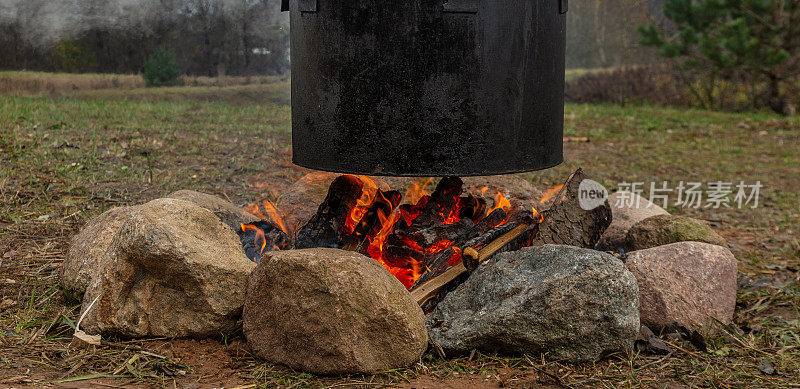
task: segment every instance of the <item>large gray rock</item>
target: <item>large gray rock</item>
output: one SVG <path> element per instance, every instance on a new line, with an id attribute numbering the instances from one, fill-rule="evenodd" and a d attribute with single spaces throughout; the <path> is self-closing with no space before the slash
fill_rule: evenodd
<path id="1" fill-rule="evenodd" d="M 656 215 L 643 220 L 635 224 L 628 232 L 626 236 L 626 251 L 635 251 L 679 242 L 692 241 L 708 243 L 727 247 L 727 242 L 707 225 L 695 219 L 682 216 L 668 215 Z"/>
<path id="2" fill-rule="evenodd" d="M 230 202 L 216 196 L 190 190 L 179 190 L 167 196 L 167 198 L 179 199 L 193 203 L 213 213 L 224 223 L 236 231 L 240 229 L 240 223 L 251 224 L 261 219 L 245 211 L 243 207 L 237 206 Z"/>
<path id="3" fill-rule="evenodd" d="M 617 192 L 610 195 L 608 199 L 612 212 L 612 222 L 602 236 L 597 246 L 599 250 L 611 250 L 618 251 L 624 247 L 627 233 L 636 223 L 653 216 L 662 215 L 669 215 L 667 211 L 635 193 L 629 192 Z"/>
<path id="4" fill-rule="evenodd" d="M 112 240 L 129 216 L 134 207 L 117 207 L 109 210 L 91 220 L 73 237 L 69 248 L 65 256 L 60 274 L 60 284 L 70 297 L 81 300 L 93 276 L 98 273 L 107 257 L 108 251 Z"/>
<path id="5" fill-rule="evenodd" d="M 83 300 L 82 312 L 86 312 L 90 304 L 96 300 L 95 304 L 86 314 L 82 327 L 87 333 L 132 337 L 204 337 L 235 333 L 243 305 L 248 277 L 255 265 L 245 256 L 238 235 L 210 211 L 186 201 L 174 199 L 159 199 L 137 207 L 133 210 L 111 242 L 107 260 L 89 286 Z"/>
<path id="6" fill-rule="evenodd" d="M 593 361 L 610 352 L 630 349 L 639 331 L 638 292 L 636 280 L 620 261 L 610 255 L 597 251 L 568 246 L 544 245 L 501 254 L 491 263 L 478 269 L 462 284 L 444 298 L 428 318 L 429 336 L 448 352 L 464 353 L 474 349 L 490 352 L 546 354 L 551 358 L 574 362 Z"/>
<path id="7" fill-rule="evenodd" d="M 726 324 L 731 322 L 735 310 L 737 287 L 737 262 L 730 250 L 721 246 L 696 242 L 682 242 L 629 253 L 626 265 L 638 280 L 640 297 L 640 314 L 642 323 L 652 329 L 657 330 L 665 327 L 672 322 L 677 322 L 690 329 L 705 333 L 717 331 L 713 317 Z"/>
<path id="8" fill-rule="evenodd" d="M 313 373 L 330 374 L 369 373 L 408 366 L 419 359 L 427 347 L 428 340 L 422 311 L 400 282 L 376 261 L 354 252 L 324 248 L 272 252 L 258 266 L 251 276 L 243 316 L 243 329 L 248 344 L 254 354 L 270 362 Z"/>

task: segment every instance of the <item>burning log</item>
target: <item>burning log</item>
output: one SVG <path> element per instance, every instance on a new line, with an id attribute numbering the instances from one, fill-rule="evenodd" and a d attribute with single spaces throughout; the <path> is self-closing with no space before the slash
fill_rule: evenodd
<path id="1" fill-rule="evenodd" d="M 391 191 L 385 192 L 378 190 L 374 200 L 366 213 L 359 222 L 352 234 L 347 238 L 349 242 L 344 247 L 345 250 L 356 251 L 366 255 L 366 250 L 370 243 L 380 231 L 384 223 L 389 222 L 392 214 L 403 198 L 399 191 Z"/>
<path id="2" fill-rule="evenodd" d="M 410 267 L 416 271 L 414 278 L 403 281 L 408 287 L 423 274 L 427 274 L 423 280 L 437 275 L 460 261 L 460 248 L 466 240 L 480 234 L 505 220 L 506 215 L 503 209 L 489 217 L 483 218 L 487 202 L 472 195 L 462 196 L 463 191 L 461 178 L 448 177 L 441 180 L 432 195 L 421 197 L 416 204 L 403 204 L 399 209 L 396 227 L 386 240 L 386 246 L 383 251 L 382 260 L 391 266 Z M 485 218 L 486 222 L 476 224 L 474 220 Z"/>
<path id="3" fill-rule="evenodd" d="M 486 201 L 471 194 L 463 197 L 462 180 L 456 177 L 444 177 L 431 195 L 422 197 L 414 204 L 401 204 L 402 198 L 399 192 L 379 189 L 368 177 L 341 176 L 332 183 L 326 198 L 315 215 L 297 234 L 294 247 L 340 247 L 365 254 L 378 261 L 402 281 L 421 302 L 429 301 L 433 304 L 462 280 L 472 271 L 491 260 L 498 253 L 516 250 L 534 244 L 556 243 L 592 248 L 610 222 L 610 208 L 607 203 L 593 210 L 584 211 L 578 202 L 578 189 L 585 176 L 579 168 L 562 187 L 548 192 L 544 197 L 554 197 L 551 208 L 541 214 L 535 210 L 519 209 L 498 193 L 494 206 L 486 216 Z"/>
<path id="4" fill-rule="evenodd" d="M 581 206 L 579 200 L 579 189 L 581 182 L 587 178 L 582 169 L 577 169 L 568 179 L 554 199 L 551 207 L 543 213 L 543 219 L 539 226 L 539 230 L 530 245 L 559 244 L 588 248 L 594 248 L 602 235 L 611 223 L 611 208 L 607 201 L 602 205 L 591 210 L 584 210 Z"/>
<path id="5" fill-rule="evenodd" d="M 405 231 L 397 231 L 396 235 L 406 242 L 412 241 L 417 245 L 423 248 L 427 248 L 435 246 L 441 242 L 454 242 L 471 230 L 474 224 L 471 219 L 465 218 L 451 224 L 445 224 L 435 225 L 430 227 L 409 232 Z"/>
<path id="6" fill-rule="evenodd" d="M 296 234 L 294 245 L 295 249 L 322 247 L 340 247 L 342 243 L 342 232 L 352 211 L 362 196 L 364 184 L 356 176 L 344 175 L 335 179 L 331 184 L 327 195 L 317 212 Z"/>
<path id="7" fill-rule="evenodd" d="M 249 224 L 241 224 L 241 229 L 237 231 L 243 246 L 246 256 L 255 263 L 259 263 L 264 252 L 266 251 L 287 250 L 291 245 L 291 238 L 279 228 L 269 221 L 264 220 Z"/>
<path id="8" fill-rule="evenodd" d="M 453 237 L 451 247 L 457 248 L 459 252 L 446 252 L 429 258 L 423 263 L 426 270 L 411 288 L 423 284 L 430 280 L 439 276 L 450 267 L 461 260 L 461 255 L 460 248 L 470 246 L 466 243 L 471 240 L 478 239 L 485 235 L 499 225 L 503 224 L 508 217 L 506 211 L 498 208 L 475 224 L 466 229 L 462 230 L 459 235 Z"/>
<path id="9" fill-rule="evenodd" d="M 407 235 L 411 235 L 415 232 L 428 228 L 444 224 L 451 224 L 462 216 L 462 209 L 468 200 L 461 198 L 463 181 L 457 177 L 445 177 L 438 184 L 432 195 L 424 197 L 415 205 L 409 204 L 404 204 L 400 209 L 403 218 L 398 222 L 397 233 Z"/>

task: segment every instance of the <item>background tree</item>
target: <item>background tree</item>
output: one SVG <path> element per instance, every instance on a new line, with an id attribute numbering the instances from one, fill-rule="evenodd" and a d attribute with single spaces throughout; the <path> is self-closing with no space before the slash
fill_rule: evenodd
<path id="1" fill-rule="evenodd" d="M 177 60 L 175 55 L 162 48 L 157 48 L 148 58 L 144 65 L 142 75 L 146 82 L 147 86 L 168 86 L 180 84 L 180 65 Z"/>
<path id="2" fill-rule="evenodd" d="M 768 105 L 778 111 L 786 111 L 791 104 L 789 96 L 798 76 L 800 56 L 800 0 L 665 0 L 663 11 L 665 16 L 674 24 L 674 32 L 668 32 L 653 24 L 640 27 L 643 44 L 657 48 L 661 56 L 675 60 L 688 87 L 703 106 L 709 108 L 717 108 L 722 94 L 721 81 L 727 81 L 734 84 L 743 81 L 750 85 L 752 106 Z"/>

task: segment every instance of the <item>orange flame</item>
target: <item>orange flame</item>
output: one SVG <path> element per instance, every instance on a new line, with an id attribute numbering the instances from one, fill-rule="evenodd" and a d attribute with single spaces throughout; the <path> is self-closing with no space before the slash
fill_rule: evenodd
<path id="1" fill-rule="evenodd" d="M 275 224 L 277 224 L 277 227 L 281 229 L 284 233 L 289 234 L 288 229 L 287 229 L 283 215 L 271 201 L 265 200 L 264 203 L 264 208 L 267 213 Z"/>
<path id="2" fill-rule="evenodd" d="M 261 211 L 259 206 L 254 204 L 248 205 L 244 207 L 244 210 L 263 220 L 267 220 L 275 227 L 281 229 L 284 233 L 289 234 L 289 230 L 286 226 L 285 220 L 282 212 L 269 200 L 264 200 L 263 205 L 264 209 L 268 216 L 265 216 Z"/>
<path id="3" fill-rule="evenodd" d="M 502 209 L 507 211 L 511 206 L 511 202 L 502 192 L 498 190 L 497 194 L 495 196 L 494 200 L 494 204 L 492 208 L 487 210 L 486 215 L 491 214 L 494 210 L 498 209 Z M 482 194 L 486 192 L 483 189 Z"/>
<path id="4" fill-rule="evenodd" d="M 540 213 L 533 205 L 532 208 L 532 217 L 536 223 L 542 223 L 544 220 L 544 214 Z"/>
<path id="5" fill-rule="evenodd" d="M 418 180 L 414 180 L 407 189 L 405 194 L 403 198 L 410 204 L 417 204 L 423 196 L 431 195 L 427 188 L 427 186 L 432 182 L 433 178 L 427 178 L 426 181 L 422 182 Z"/>
<path id="6" fill-rule="evenodd" d="M 547 189 L 540 200 L 540 203 L 544 203 L 548 201 L 554 196 L 562 189 L 564 185 L 562 184 L 563 185 L 554 186 Z"/>
<path id="7" fill-rule="evenodd" d="M 259 240 L 261 241 L 261 247 L 260 252 L 262 255 L 266 247 L 266 238 L 263 231 L 259 228 L 253 225 L 246 224 L 240 223 L 243 232 L 247 232 L 249 230 L 254 232 L 256 236 L 254 240 L 255 244 L 258 244 Z"/>
<path id="8" fill-rule="evenodd" d="M 407 267 L 394 266 L 385 258 L 384 251 L 387 238 L 394 232 L 394 227 L 398 220 L 407 216 L 398 208 L 387 214 L 383 209 L 376 209 L 380 228 L 375 235 L 369 242 L 366 252 L 369 257 L 377 261 L 382 265 L 408 288 L 422 275 L 421 263 L 411 258 L 403 258 L 408 263 Z M 374 181 L 368 177 L 362 175 L 357 177 L 363 183 L 362 194 L 346 219 L 343 229 L 345 234 L 352 234 L 378 196 L 383 195 Z M 416 190 L 410 194 L 413 198 L 414 193 L 423 194 L 426 183 L 418 186 Z"/>
<path id="9" fill-rule="evenodd" d="M 244 211 L 245 211 L 263 220 L 267 220 L 267 217 L 260 212 L 260 210 L 259 206 L 254 204 L 252 204 L 244 206 Z"/>
<path id="10" fill-rule="evenodd" d="M 361 175 L 357 177 L 363 183 L 362 196 L 357 200 L 357 204 L 352 209 L 349 216 L 345 221 L 344 232 L 348 234 L 353 233 L 357 225 L 368 211 L 369 207 L 373 202 L 378 192 L 378 187 L 373 180 L 366 176 Z"/>
<path id="11" fill-rule="evenodd" d="M 411 287 L 416 280 L 422 275 L 421 263 L 413 258 L 407 258 L 410 268 L 393 266 L 384 258 L 384 251 L 386 240 L 390 234 L 394 231 L 394 226 L 401 217 L 399 212 L 394 212 L 388 216 L 382 211 L 378 209 L 378 217 L 382 227 L 367 247 L 367 253 L 369 257 L 379 262 L 407 288 Z"/>

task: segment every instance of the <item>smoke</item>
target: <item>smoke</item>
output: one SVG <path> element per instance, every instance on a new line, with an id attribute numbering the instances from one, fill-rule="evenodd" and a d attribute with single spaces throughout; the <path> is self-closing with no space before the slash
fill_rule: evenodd
<path id="1" fill-rule="evenodd" d="M 35 46 L 47 46 L 63 38 L 75 37 L 91 29 L 120 30 L 135 30 L 146 34 L 161 23 L 168 21 L 173 21 L 203 13 L 213 13 L 219 15 L 241 17 L 257 3 L 266 4 L 268 0 L 0 0 L 0 25 L 14 25 L 28 43 Z M 277 11 L 277 1 L 273 0 L 269 3 L 275 3 L 276 12 L 262 16 L 261 24 L 286 24 L 286 18 Z"/>

